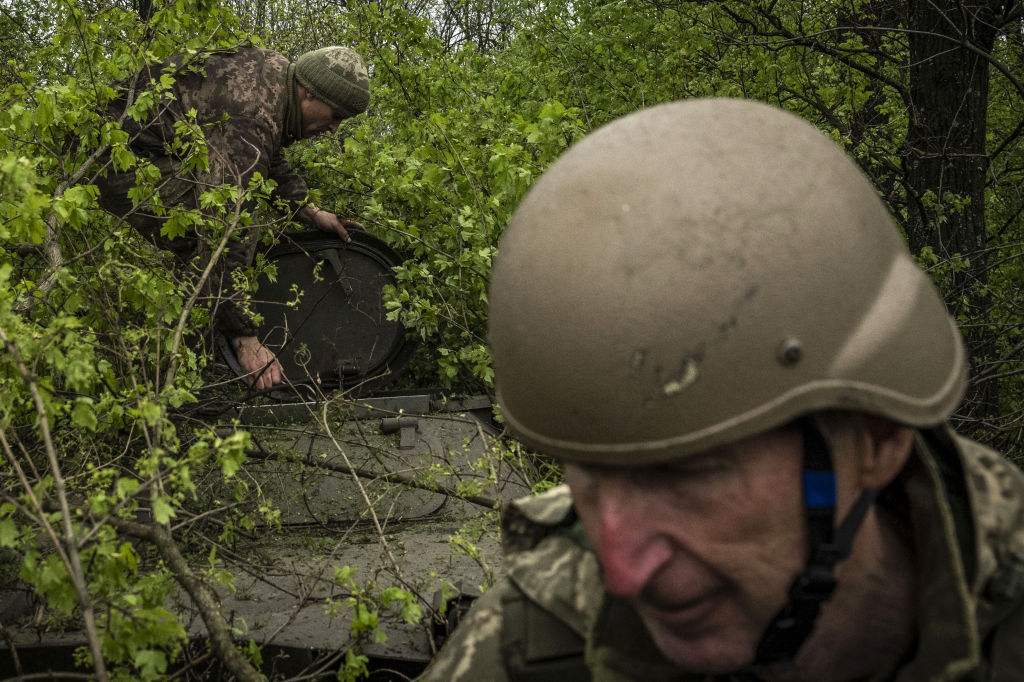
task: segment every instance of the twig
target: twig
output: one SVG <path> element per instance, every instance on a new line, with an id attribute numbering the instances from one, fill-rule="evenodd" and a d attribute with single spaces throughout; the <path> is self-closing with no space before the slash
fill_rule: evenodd
<path id="1" fill-rule="evenodd" d="M 188 673 L 189 669 L 197 666 L 207 660 L 211 656 L 211 652 L 207 651 L 193 659 L 165 680 L 165 682 L 170 682 Z"/>
<path id="2" fill-rule="evenodd" d="M 0 340 L 11 357 L 23 380 L 29 388 L 37 413 L 56 493 L 61 511 L 64 534 L 64 544 L 67 555 L 67 569 L 82 609 L 84 623 L 96 677 L 101 682 L 107 682 L 109 678 L 105 665 L 95 622 L 95 618 L 81 562 L 78 545 L 71 519 L 71 514 L 65 490 L 64 482 L 49 426 L 47 414 L 37 385 L 34 378 L 29 372 L 15 343 L 9 338 L 4 330 L 0 327 Z"/>
<path id="3" fill-rule="evenodd" d="M 350 469 L 352 477 L 365 503 L 378 535 L 380 543 L 391 563 L 396 576 L 401 580 L 402 574 L 397 561 L 392 554 L 379 520 L 363 484 L 351 463 L 346 453 L 331 431 L 327 414 L 329 403 L 324 403 L 322 414 L 324 429 L 344 461 L 346 466 Z"/>
<path id="4" fill-rule="evenodd" d="M 24 675 L 19 657 L 17 652 L 17 648 L 7 629 L 0 623 L 0 631 L 8 647 L 17 677 L 20 679 L 24 679 Z"/>

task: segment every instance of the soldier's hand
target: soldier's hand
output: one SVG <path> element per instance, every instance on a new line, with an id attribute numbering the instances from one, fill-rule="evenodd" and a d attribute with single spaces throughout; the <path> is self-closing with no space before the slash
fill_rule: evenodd
<path id="1" fill-rule="evenodd" d="M 231 342 L 235 350 L 236 357 L 243 371 L 246 382 L 258 390 L 268 389 L 283 382 L 284 375 L 282 367 L 273 352 L 267 348 L 255 336 L 235 337 Z"/>
<path id="2" fill-rule="evenodd" d="M 361 230 L 365 231 L 365 227 L 357 221 L 347 218 L 340 217 L 333 213 L 322 209 L 315 209 L 312 219 L 315 226 L 322 231 L 336 233 L 340 238 L 346 242 L 351 242 L 350 230 Z"/>

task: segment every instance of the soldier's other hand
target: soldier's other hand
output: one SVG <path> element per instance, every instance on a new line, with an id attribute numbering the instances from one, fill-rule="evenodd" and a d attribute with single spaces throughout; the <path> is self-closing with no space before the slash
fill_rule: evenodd
<path id="1" fill-rule="evenodd" d="M 273 352 L 267 348 L 254 336 L 235 337 L 232 342 L 238 362 L 243 371 L 244 378 L 249 385 L 258 390 L 268 389 L 282 383 L 284 377 L 283 368 Z"/>
<path id="2" fill-rule="evenodd" d="M 336 233 L 344 242 L 351 242 L 350 230 L 360 230 L 365 231 L 365 227 L 357 221 L 347 218 L 340 217 L 333 213 L 322 209 L 317 209 L 313 216 L 313 221 L 316 227 L 323 231 Z"/>

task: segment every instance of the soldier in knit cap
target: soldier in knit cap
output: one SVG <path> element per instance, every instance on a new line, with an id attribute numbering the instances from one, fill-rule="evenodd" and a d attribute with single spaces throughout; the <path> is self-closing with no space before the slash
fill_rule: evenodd
<path id="1" fill-rule="evenodd" d="M 341 121 L 364 112 L 369 104 L 369 78 L 363 59 L 348 47 L 332 46 L 308 52 L 292 63 L 280 53 L 253 47 L 210 53 L 201 64 L 180 55 L 147 67 L 125 84 L 107 112 L 130 134 L 129 149 L 153 164 L 160 172 L 156 196 L 137 197 L 135 168 L 122 170 L 110 163 L 98 183 L 101 207 L 124 219 L 161 248 L 172 252 L 181 271 L 193 277 L 206 270 L 211 254 L 203 228 L 174 222 L 169 207 L 202 208 L 201 197 L 206 190 L 227 184 L 245 189 L 256 174 L 276 182 L 273 197 L 286 203 L 296 220 L 349 241 L 349 229 L 363 229 L 361 224 L 318 207 L 307 200 L 308 187 L 283 157 L 283 148 L 297 140 L 336 130 Z M 215 329 L 229 338 L 250 384 L 261 390 L 280 383 L 284 377 L 275 355 L 258 341 L 255 324 L 238 304 L 232 273 L 251 262 L 259 235 L 256 229 L 236 230 L 210 273 L 209 284 L 222 295 L 214 316 Z M 138 93 L 167 73 L 175 79 L 141 122 L 124 115 Z M 194 118 L 207 146 L 207 166 L 191 163 L 179 129 Z M 250 201 L 241 208 L 251 210 Z"/>

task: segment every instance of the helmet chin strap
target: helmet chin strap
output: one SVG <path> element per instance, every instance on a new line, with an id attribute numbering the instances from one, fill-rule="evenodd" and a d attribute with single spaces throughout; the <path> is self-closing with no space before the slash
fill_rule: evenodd
<path id="1" fill-rule="evenodd" d="M 757 646 L 755 667 L 791 661 L 814 628 L 822 604 L 831 597 L 836 586 L 834 571 L 836 564 L 850 554 L 854 538 L 877 495 L 877 490 L 864 491 L 838 527 L 834 526 L 836 499 L 835 474 L 828 444 L 812 417 L 803 417 L 796 422 L 802 430 L 804 443 L 803 494 L 807 521 L 809 544 L 808 560 L 804 569 L 794 580 L 789 589 L 788 601 L 769 623 Z"/>

